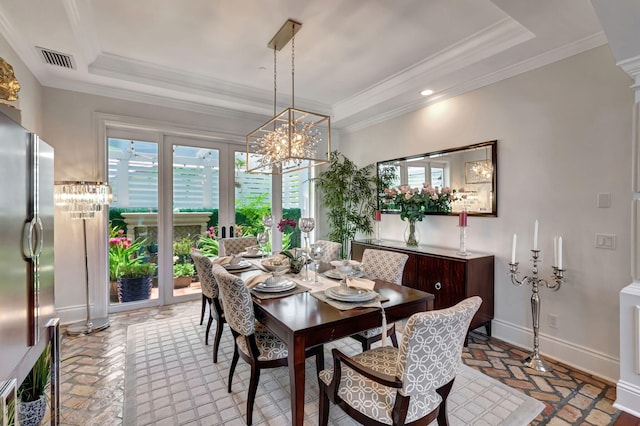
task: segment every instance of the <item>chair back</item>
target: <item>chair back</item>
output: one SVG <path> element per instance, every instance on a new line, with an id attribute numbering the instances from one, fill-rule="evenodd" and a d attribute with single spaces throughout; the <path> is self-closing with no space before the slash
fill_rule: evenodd
<path id="1" fill-rule="evenodd" d="M 323 240 L 318 240 L 314 243 L 318 245 L 323 248 L 323 253 L 320 259 L 321 262 L 328 263 L 335 260 L 338 260 L 340 252 L 342 245 L 336 242 Z"/>
<path id="2" fill-rule="evenodd" d="M 450 308 L 413 314 L 407 321 L 399 348 L 396 369 L 396 375 L 403 381 L 403 395 L 415 395 L 433 391 L 448 383 L 456 377 L 457 368 L 461 361 L 461 355 L 464 342 L 471 320 L 482 303 L 482 299 L 477 296 L 467 298 Z"/>
<path id="3" fill-rule="evenodd" d="M 213 265 L 211 260 L 198 251 L 192 250 L 191 255 L 201 284 L 201 288 L 203 295 L 211 299 L 218 297 L 219 291 L 217 283 L 213 274 L 212 267 Z"/>
<path id="4" fill-rule="evenodd" d="M 255 332 L 255 317 L 253 304 L 249 289 L 241 278 L 231 274 L 220 265 L 213 265 L 213 271 L 214 277 L 218 283 L 223 303 L 224 303 L 226 320 L 230 327 L 236 332 L 247 337 Z"/>
<path id="5" fill-rule="evenodd" d="M 379 279 L 391 282 L 397 284 L 401 284 L 404 267 L 408 259 L 408 255 L 400 253 L 382 250 L 370 249 L 365 249 L 362 258 L 362 264 L 366 277 L 372 279 Z"/>
<path id="6" fill-rule="evenodd" d="M 223 253 L 220 254 L 220 256 L 227 255 L 231 255 L 238 254 L 246 250 L 247 247 L 253 246 L 257 246 L 257 238 L 254 236 L 250 237 L 224 238 L 220 241 L 222 241 L 222 245 Z"/>

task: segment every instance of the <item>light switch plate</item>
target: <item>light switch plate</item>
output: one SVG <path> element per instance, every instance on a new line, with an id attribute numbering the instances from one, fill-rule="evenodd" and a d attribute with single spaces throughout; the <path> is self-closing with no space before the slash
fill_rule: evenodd
<path id="1" fill-rule="evenodd" d="M 612 234 L 605 234 L 595 233 L 595 247 L 600 248 L 614 250 L 616 249 L 616 235 Z"/>
<path id="2" fill-rule="evenodd" d="M 610 208 L 611 206 L 611 193 L 598 193 L 597 196 L 597 207 L 600 208 Z"/>

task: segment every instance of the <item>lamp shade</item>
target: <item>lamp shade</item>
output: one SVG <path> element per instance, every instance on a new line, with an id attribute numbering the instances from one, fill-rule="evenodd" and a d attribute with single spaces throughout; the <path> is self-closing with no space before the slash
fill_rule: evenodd
<path id="1" fill-rule="evenodd" d="M 98 181 L 62 181 L 55 183 L 55 190 L 54 195 L 56 204 L 66 210 L 71 217 L 75 219 L 85 219 L 94 217 L 96 212 L 102 211 L 104 205 L 108 205 L 111 201 L 111 188 L 107 183 Z"/>

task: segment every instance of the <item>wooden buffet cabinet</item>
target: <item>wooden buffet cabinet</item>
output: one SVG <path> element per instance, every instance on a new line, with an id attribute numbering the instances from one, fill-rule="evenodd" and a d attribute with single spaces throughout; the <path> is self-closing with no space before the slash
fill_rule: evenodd
<path id="1" fill-rule="evenodd" d="M 474 254 L 467 256 L 456 255 L 456 250 L 421 245 L 416 247 L 409 247 L 403 242 L 388 240 L 377 242 L 373 240 L 358 240 L 352 242 L 351 251 L 351 258 L 361 261 L 365 249 L 375 249 L 406 253 L 409 257 L 403 273 L 403 285 L 419 289 L 435 295 L 434 309 L 440 309 L 452 306 L 467 297 L 476 295 L 481 297 L 483 301 L 470 326 L 470 330 L 484 326 L 488 335 L 491 336 L 491 321 L 494 316 L 494 255 Z"/>

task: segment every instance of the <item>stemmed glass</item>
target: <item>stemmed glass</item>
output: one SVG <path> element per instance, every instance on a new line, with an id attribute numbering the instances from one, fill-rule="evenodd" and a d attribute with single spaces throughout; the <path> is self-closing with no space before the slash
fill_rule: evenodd
<path id="1" fill-rule="evenodd" d="M 311 252 L 314 262 L 314 268 L 315 272 L 314 281 L 313 283 L 317 285 L 318 283 L 318 274 L 320 263 L 321 258 L 324 253 L 324 249 L 321 245 L 316 243 L 317 244 L 312 245 Z"/>
<path id="2" fill-rule="evenodd" d="M 266 254 L 265 250 L 267 244 L 269 240 L 269 236 L 268 232 L 262 232 L 257 234 L 257 241 L 260 247 L 261 252 L 264 257 Z"/>
<path id="3" fill-rule="evenodd" d="M 273 216 L 270 214 L 263 216 L 262 221 L 263 225 L 265 228 L 266 237 L 265 246 L 266 248 L 266 244 L 270 241 L 270 232 L 274 223 Z M 267 254 L 265 251 L 265 255 Z"/>
<path id="4" fill-rule="evenodd" d="M 304 238 L 305 238 L 305 252 L 308 261 L 310 258 L 309 233 L 315 228 L 315 219 L 308 217 L 303 217 L 299 219 L 299 226 L 300 230 L 306 234 Z M 308 272 L 308 262 L 305 262 L 305 277 L 302 281 L 309 281 Z"/>

